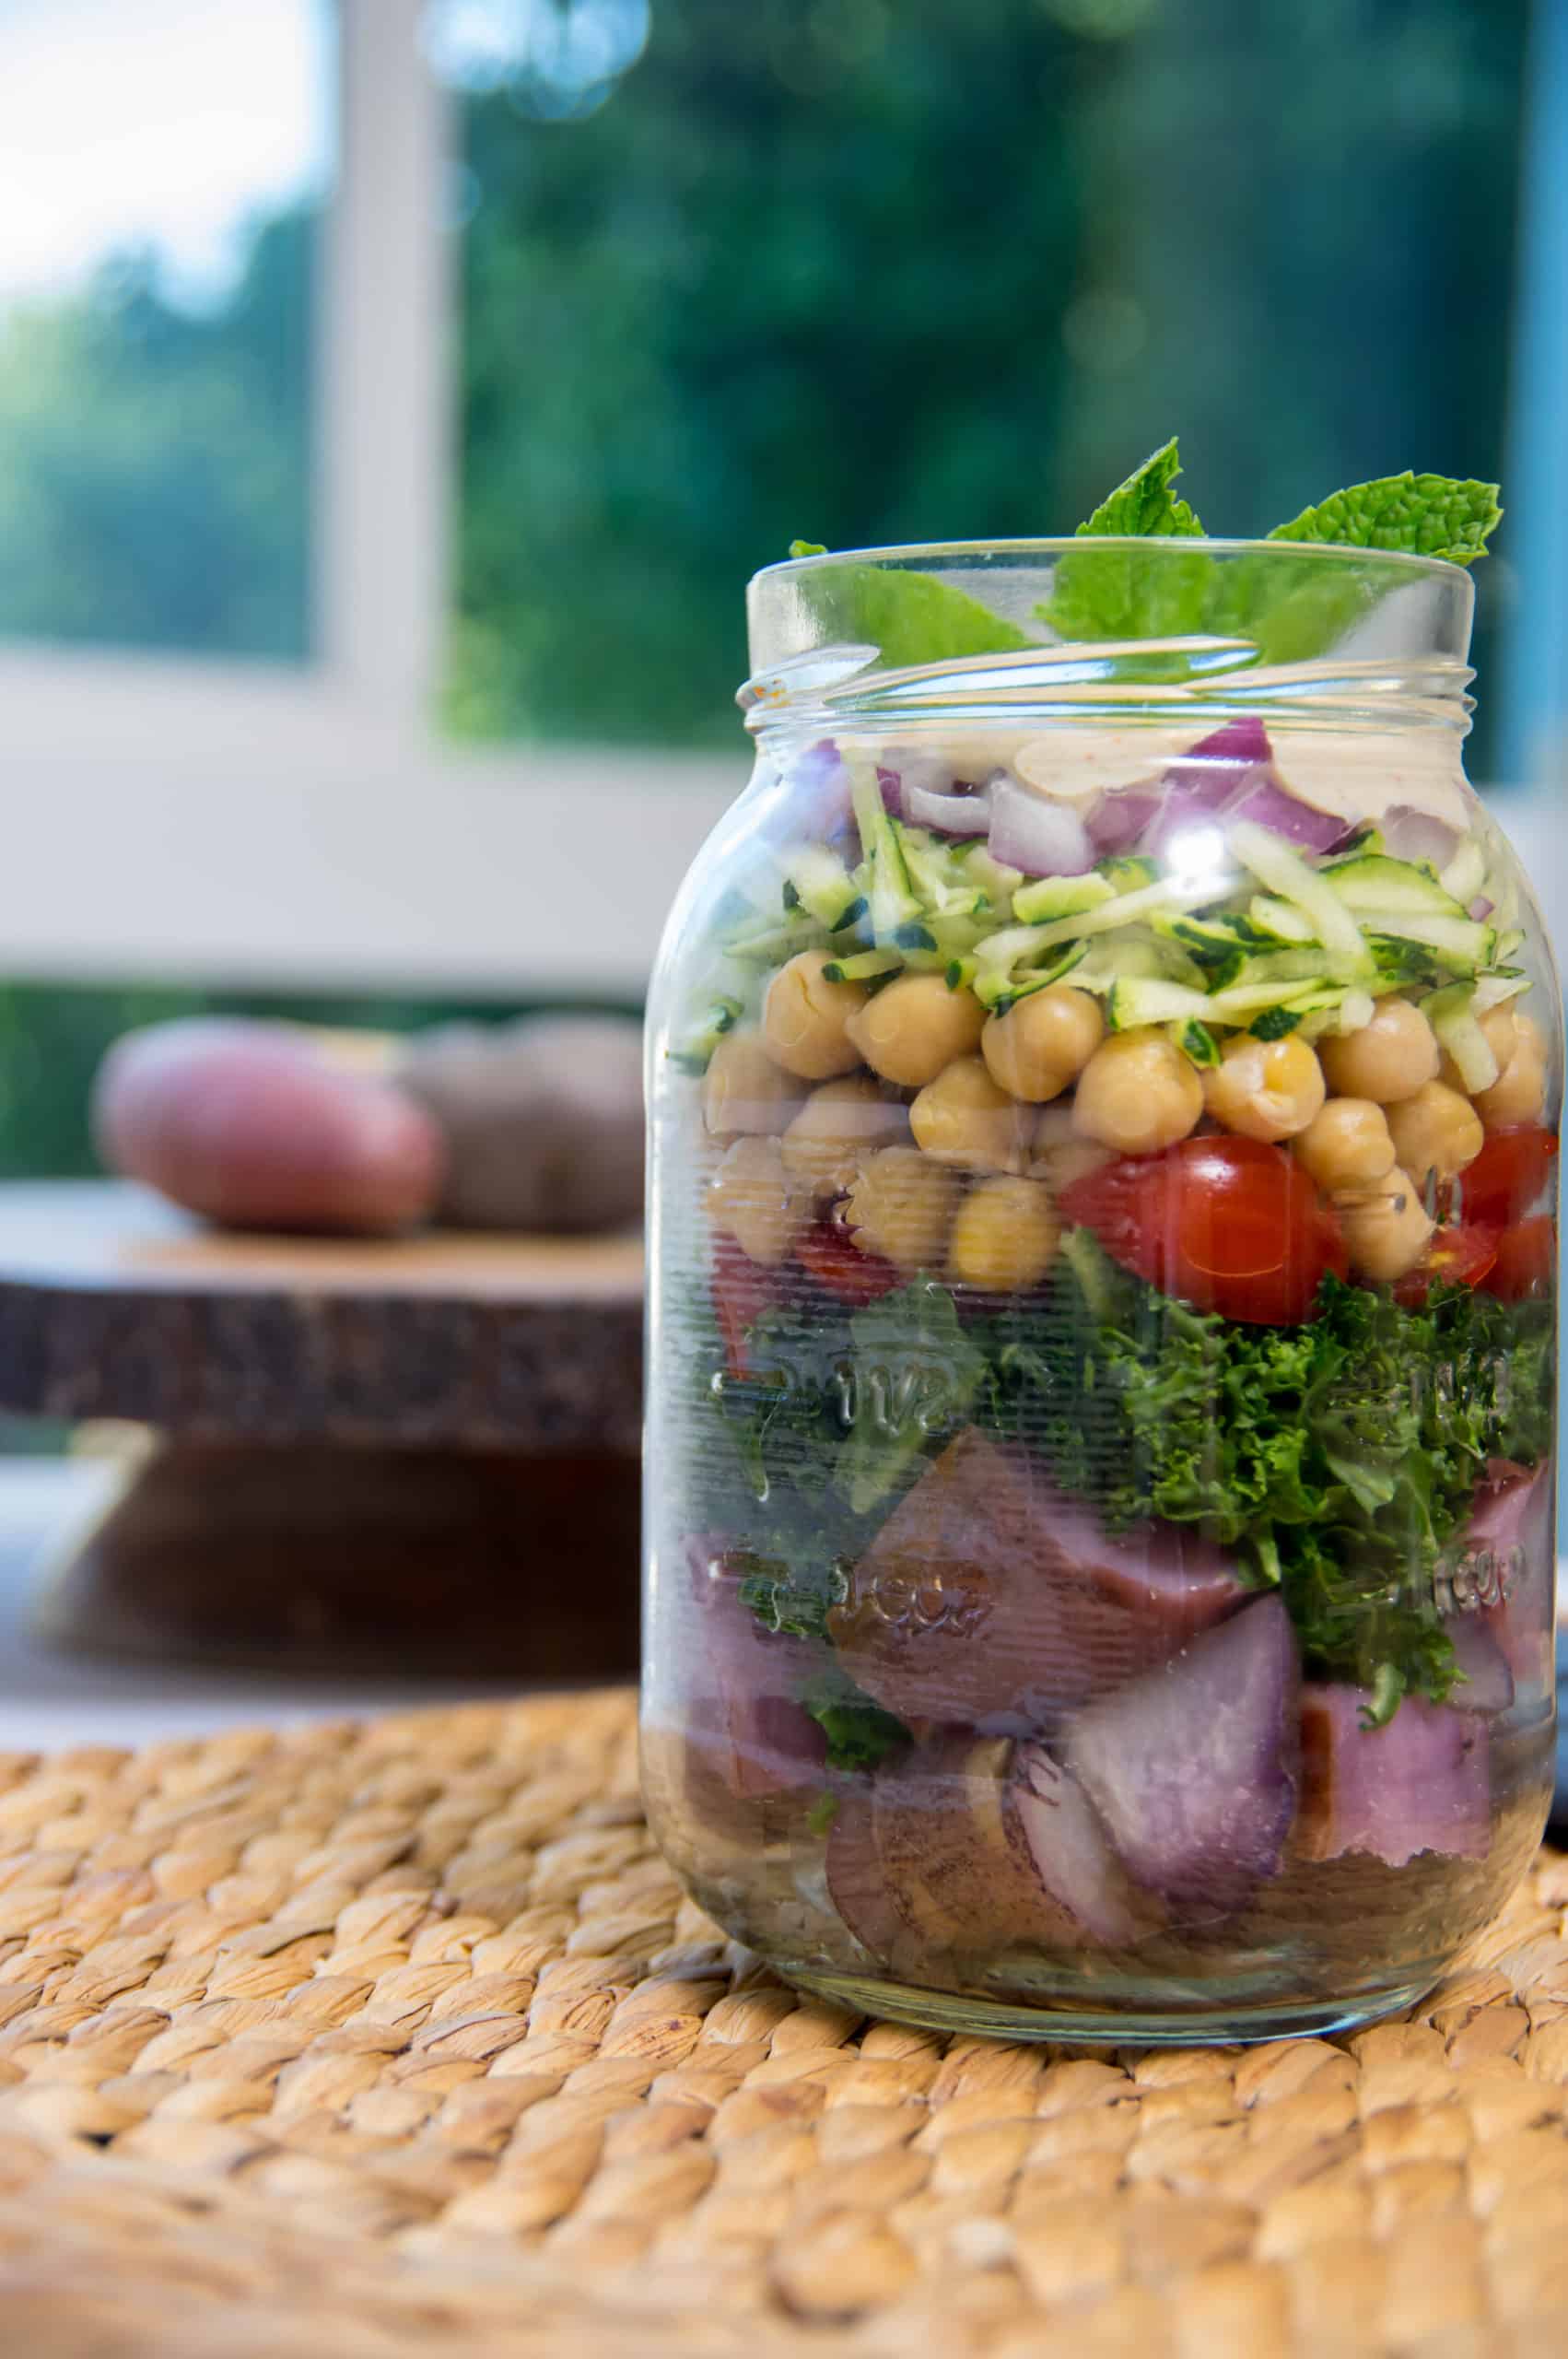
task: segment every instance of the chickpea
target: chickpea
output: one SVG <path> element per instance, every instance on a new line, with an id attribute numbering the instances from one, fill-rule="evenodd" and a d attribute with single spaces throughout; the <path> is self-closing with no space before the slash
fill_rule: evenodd
<path id="1" fill-rule="evenodd" d="M 1117 1159 L 1111 1149 L 1081 1135 L 1075 1129 L 1072 1105 L 1058 1103 L 1043 1107 L 1036 1121 L 1030 1175 L 1043 1179 L 1055 1200 L 1078 1180 Z"/>
<path id="2" fill-rule="evenodd" d="M 1068 985 L 1052 985 L 1021 998 L 1003 1015 L 992 1015 L 986 1023 L 979 1046 L 992 1077 L 1016 1098 L 1042 1104 L 1055 1097 L 1076 1078 L 1103 1039 L 1104 1025 L 1099 1004 L 1091 995 Z"/>
<path id="3" fill-rule="evenodd" d="M 1190 1133 L 1204 1110 L 1203 1087 L 1193 1064 L 1161 1033 L 1149 1028 L 1136 1028 L 1111 1036 L 1094 1052 L 1079 1079 L 1073 1120 L 1079 1133 L 1127 1156 L 1161 1151 Z"/>
<path id="4" fill-rule="evenodd" d="M 848 1036 L 848 1022 L 866 1004 L 867 993 L 861 983 L 826 980 L 823 970 L 829 962 L 821 951 L 805 951 L 791 958 L 772 979 L 764 1004 L 763 1029 L 768 1054 L 790 1073 L 809 1080 L 824 1080 L 848 1073 L 860 1062 L 859 1050 Z"/>
<path id="5" fill-rule="evenodd" d="M 704 1121 L 709 1134 L 720 1137 L 742 1134 L 775 1134 L 786 1127 L 802 1102 L 804 1092 L 797 1079 L 781 1069 L 768 1054 L 757 1032 L 735 1030 L 720 1039 L 714 1050 L 704 1082 Z"/>
<path id="6" fill-rule="evenodd" d="M 1337 1097 L 1328 1101 L 1314 1118 L 1293 1140 L 1293 1152 L 1316 1182 L 1328 1191 L 1367 1188 L 1383 1179 L 1395 1167 L 1396 1152 L 1384 1108 L 1368 1099 Z"/>
<path id="7" fill-rule="evenodd" d="M 909 1109 L 910 1126 L 919 1147 L 936 1162 L 965 1170 L 1019 1172 L 1024 1161 L 1023 1120 L 1020 1108 L 994 1080 L 978 1054 L 957 1059 L 921 1091 Z"/>
<path id="8" fill-rule="evenodd" d="M 1060 1232 L 1046 1187 L 1025 1177 L 1000 1177 L 980 1181 L 966 1196 L 954 1220 L 949 1250 L 948 1276 L 955 1283 L 996 1292 L 1020 1291 L 1039 1283 L 1053 1259 Z"/>
<path id="9" fill-rule="evenodd" d="M 1467 1097 L 1437 1080 L 1428 1083 L 1411 1097 L 1389 1108 L 1387 1119 L 1399 1166 L 1423 1183 L 1433 1173 L 1440 1181 L 1454 1178 L 1474 1160 L 1485 1141 L 1482 1122 Z"/>
<path id="10" fill-rule="evenodd" d="M 887 984 L 849 1018 L 846 1029 L 860 1056 L 881 1076 L 903 1087 L 919 1087 L 933 1080 L 953 1061 L 978 1046 L 985 1013 L 969 989 L 950 990 L 942 974 L 908 972 Z"/>
<path id="11" fill-rule="evenodd" d="M 879 1254 L 907 1273 L 939 1267 L 961 1184 L 954 1173 L 909 1145 L 880 1149 L 866 1160 L 848 1191 L 846 1216 L 853 1241 L 861 1251 Z"/>
<path id="12" fill-rule="evenodd" d="M 1329 1087 L 1337 1094 L 1387 1104 L 1410 1096 L 1437 1075 L 1440 1059 L 1437 1042 L 1426 1016 L 1412 1003 L 1396 995 L 1378 1000 L 1371 1022 L 1347 1036 L 1328 1036 L 1318 1044 L 1321 1062 Z"/>
<path id="13" fill-rule="evenodd" d="M 1279 1141 L 1303 1131 L 1323 1108 L 1326 1093 L 1323 1071 L 1312 1048 L 1291 1035 L 1268 1043 L 1241 1035 L 1225 1044 L 1221 1064 L 1203 1075 L 1203 1093 L 1207 1110 L 1231 1132 L 1266 1142 Z"/>
<path id="14" fill-rule="evenodd" d="M 772 1137 L 744 1136 L 736 1140 L 724 1156 L 708 1191 L 707 1207 L 716 1226 L 736 1240 L 752 1262 L 774 1267 L 786 1258 L 802 1224 L 804 1207 L 786 1168 L 779 1143 Z"/>
<path id="15" fill-rule="evenodd" d="M 1392 1282 L 1406 1274 L 1422 1257 L 1434 1226 L 1425 1211 L 1420 1190 L 1407 1172 L 1397 1165 L 1370 1189 L 1336 1199 L 1336 1207 L 1352 1263 L 1361 1274 L 1375 1281 Z"/>
<path id="16" fill-rule="evenodd" d="M 1496 1082 L 1474 1097 L 1475 1109 L 1488 1131 L 1535 1121 L 1539 1116 L 1546 1098 L 1546 1047 L 1540 1029 L 1531 1018 L 1504 1007 L 1481 1019 L 1483 1030 L 1499 1056 L 1500 1073 Z M 1512 1039 L 1505 1036 L 1495 1019 L 1511 1017 Z"/>
<path id="17" fill-rule="evenodd" d="M 785 1167 L 798 1182 L 816 1196 L 832 1196 L 848 1189 L 871 1154 L 905 1137 L 907 1122 L 902 1107 L 888 1101 L 869 1076 L 834 1080 L 813 1091 L 783 1134 L 782 1156 Z"/>

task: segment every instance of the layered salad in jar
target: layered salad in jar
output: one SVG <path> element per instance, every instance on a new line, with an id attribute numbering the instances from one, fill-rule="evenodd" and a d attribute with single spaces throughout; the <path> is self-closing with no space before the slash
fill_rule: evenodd
<path id="1" fill-rule="evenodd" d="M 1292 726 L 1231 687 L 1213 724 L 922 725 L 902 738 L 850 729 L 783 750 L 780 827 L 715 917 L 709 969 L 722 986 L 673 1042 L 666 1088 L 691 1264 L 670 1311 L 679 1340 L 664 1426 L 673 1456 L 661 1518 L 645 1777 L 660 1838 L 708 1906 L 787 1970 L 834 1989 L 1084 2010 L 1298 2006 L 1414 1989 L 1497 1905 L 1539 1836 L 1551 1682 L 1556 1011 L 1535 980 L 1550 975 L 1511 855 L 1462 782 L 1453 745 L 1428 760 L 1411 737 Z"/>

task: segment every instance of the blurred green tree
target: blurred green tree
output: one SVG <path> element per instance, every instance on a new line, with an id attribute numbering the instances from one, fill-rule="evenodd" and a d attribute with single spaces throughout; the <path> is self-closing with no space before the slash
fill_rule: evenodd
<path id="1" fill-rule="evenodd" d="M 1500 473 L 1511 321 L 1515 169 L 1527 0 L 1315 0 L 1308 9 L 1210 0 L 655 0 L 648 51 L 620 80 L 551 110 L 531 79 L 463 99 L 461 500 L 448 723 L 466 736 L 733 744 L 732 693 L 744 670 L 743 580 L 801 534 L 839 545 L 1067 530 L 1151 446 L 1179 430 L 1194 498 L 1212 530 L 1258 531 L 1337 486 L 1410 463 L 1468 475 Z M 260 227 L 232 300 L 202 315 L 171 305 L 148 256 L 120 262 L 83 298 L 0 319 L 0 634 L 291 659 L 309 651 L 309 323 L 316 221 L 302 210 Z M 101 1048 L 124 1023 L 210 1003 L 191 993 L 53 992 L 0 992 L 0 1170 L 86 1168 L 85 1088 Z M 1479 570 L 1483 715 L 1486 660 L 1511 577 L 1497 561 Z M 296 1001 L 291 1013 L 371 1012 Z"/>

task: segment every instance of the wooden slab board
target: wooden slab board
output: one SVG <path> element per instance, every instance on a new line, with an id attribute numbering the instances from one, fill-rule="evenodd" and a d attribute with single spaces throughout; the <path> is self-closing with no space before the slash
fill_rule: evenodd
<path id="1" fill-rule="evenodd" d="M 153 1424 L 176 1439 L 376 1443 L 519 1450 L 638 1449 L 640 1425 L 642 1251 L 640 1237 L 584 1238 L 439 1233 L 394 1242 L 212 1232 L 126 1182 L 0 1184 L 0 1411 L 75 1420 L 114 1416 Z"/>

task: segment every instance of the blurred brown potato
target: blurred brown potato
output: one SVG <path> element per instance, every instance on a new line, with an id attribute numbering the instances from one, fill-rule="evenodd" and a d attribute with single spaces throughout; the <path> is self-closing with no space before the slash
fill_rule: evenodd
<path id="1" fill-rule="evenodd" d="M 448 1155 L 439 1125 L 393 1084 L 327 1061 L 302 1028 L 242 1019 L 193 1019 L 162 1024 L 126 1036 L 111 1048 L 96 1079 L 91 1113 L 95 1141 L 104 1162 L 208 1219 L 228 1226 L 387 1233 L 426 1219 L 436 1209 Z"/>

